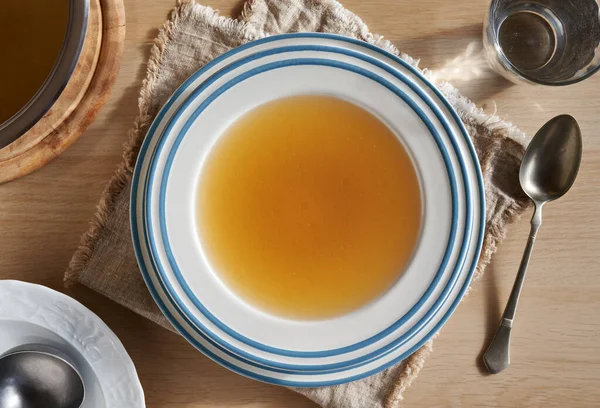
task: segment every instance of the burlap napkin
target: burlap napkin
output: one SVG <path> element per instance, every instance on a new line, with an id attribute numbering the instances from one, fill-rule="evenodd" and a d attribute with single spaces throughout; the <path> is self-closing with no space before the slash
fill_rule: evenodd
<path id="1" fill-rule="evenodd" d="M 173 330 L 152 300 L 140 275 L 132 247 L 129 226 L 129 197 L 132 171 L 140 144 L 151 122 L 163 104 L 171 94 L 187 77 L 206 63 L 231 48 L 268 35 L 299 31 L 331 32 L 353 37 L 375 44 L 397 55 L 416 66 L 416 61 L 398 51 L 394 45 L 369 31 L 366 25 L 355 15 L 333 0 L 252 0 L 246 3 L 240 18 L 236 19 L 222 18 L 211 9 L 194 3 L 179 3 L 162 29 L 152 50 L 145 79 L 142 84 L 139 101 L 139 113 L 130 135 L 130 142 L 126 145 L 123 161 L 102 195 L 97 211 L 88 231 L 83 235 L 80 247 L 74 255 L 65 277 L 67 284 L 79 282 L 169 329 Z M 507 225 L 526 209 L 527 202 L 518 186 L 518 167 L 523 151 L 524 136 L 519 130 L 495 117 L 488 116 L 463 97 L 449 84 L 439 82 L 438 86 L 457 110 L 465 124 L 475 145 L 484 175 L 487 205 L 487 221 L 484 248 L 475 276 L 479 277 L 505 234 Z M 295 389 L 324 407 L 333 408 L 398 407 L 403 392 L 417 376 L 432 349 L 431 340 L 412 356 L 390 369 L 366 379 L 344 385 L 314 389 Z M 433 77 L 431 72 L 424 71 L 426 75 Z"/>

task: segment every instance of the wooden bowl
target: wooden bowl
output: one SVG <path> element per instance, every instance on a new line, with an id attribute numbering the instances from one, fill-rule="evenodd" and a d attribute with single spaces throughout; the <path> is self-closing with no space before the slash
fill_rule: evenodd
<path id="1" fill-rule="evenodd" d="M 87 31 L 83 46 L 76 66 L 62 93 L 40 120 L 15 141 L 0 150 L 0 184 L 23 176 L 43 166 L 75 142 L 92 122 L 107 99 L 117 75 L 123 50 L 125 34 L 125 12 L 122 0 L 90 0 Z"/>

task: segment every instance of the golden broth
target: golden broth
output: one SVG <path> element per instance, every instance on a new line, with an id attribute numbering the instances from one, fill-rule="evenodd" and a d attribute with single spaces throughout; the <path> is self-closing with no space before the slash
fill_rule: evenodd
<path id="1" fill-rule="evenodd" d="M 45 81 L 59 55 L 68 25 L 69 4 L 68 0 L 0 0 L 0 38 L 3 38 L 0 62 L 0 123 L 4 122 L 20 110 L 35 94 Z"/>
<path id="2" fill-rule="evenodd" d="M 277 100 L 258 107 L 243 116 L 225 131 L 207 157 L 199 182 L 197 207 L 200 238 L 210 263 L 229 288 L 252 305 L 276 315 L 301 319 L 324 318 L 346 313 L 364 305 L 381 295 L 398 279 L 411 257 L 420 229 L 421 207 L 419 183 L 409 155 L 391 131 L 373 115 L 351 103 L 333 97 L 305 95 Z"/>

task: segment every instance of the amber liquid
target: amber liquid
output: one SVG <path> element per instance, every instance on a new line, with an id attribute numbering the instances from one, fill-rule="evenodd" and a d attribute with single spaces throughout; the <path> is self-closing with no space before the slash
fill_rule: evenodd
<path id="1" fill-rule="evenodd" d="M 60 53 L 67 29 L 69 10 L 69 0 L 0 0 L 0 36 L 2 43 L 0 62 L 0 123 L 4 122 L 20 110 L 33 97 L 49 75 Z"/>
<path id="2" fill-rule="evenodd" d="M 414 167 L 405 149 L 388 127 L 371 114 L 354 104 L 333 97 L 308 95 L 280 99 L 258 107 L 243 116 L 225 131 L 209 154 L 202 170 L 198 190 L 198 225 L 201 242 L 211 265 L 226 285 L 247 302 L 269 313 L 290 318 L 319 319 L 347 313 L 373 301 L 391 287 L 403 272 L 412 254 L 419 234 L 421 213 L 420 189 Z"/>

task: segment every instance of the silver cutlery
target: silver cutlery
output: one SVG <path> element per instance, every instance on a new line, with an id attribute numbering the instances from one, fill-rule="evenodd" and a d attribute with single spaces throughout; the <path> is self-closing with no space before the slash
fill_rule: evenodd
<path id="1" fill-rule="evenodd" d="M 536 134 L 531 141 L 524 155 L 520 168 L 519 178 L 522 189 L 531 199 L 536 207 L 531 222 L 531 230 L 514 285 L 498 328 L 494 337 L 483 356 L 483 360 L 489 372 L 495 374 L 505 369 L 510 363 L 509 347 L 511 332 L 519 298 L 537 233 L 542 223 L 542 209 L 545 204 L 561 197 L 570 189 L 577 175 L 582 155 L 582 141 L 580 129 L 576 120 L 568 115 L 560 115 L 547 122 Z"/>

